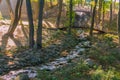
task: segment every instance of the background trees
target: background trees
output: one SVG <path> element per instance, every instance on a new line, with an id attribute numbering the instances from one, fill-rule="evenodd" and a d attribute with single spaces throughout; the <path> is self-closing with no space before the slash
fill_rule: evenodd
<path id="1" fill-rule="evenodd" d="M 36 44 L 41 47 L 42 45 L 42 27 L 45 27 L 41 24 L 43 24 L 43 17 L 45 21 L 45 23 L 47 19 L 46 15 L 49 16 L 51 16 L 51 13 L 53 8 L 57 10 L 58 10 L 58 12 L 55 12 L 52 16 L 55 14 L 56 18 L 57 17 L 55 21 L 53 22 L 55 23 L 54 26 L 58 27 L 58 29 L 64 26 L 65 28 L 66 26 L 68 27 L 67 29 L 69 33 L 71 33 L 71 29 L 74 25 L 75 21 L 74 21 L 76 13 L 75 11 L 73 10 L 77 7 L 81 8 L 79 9 L 86 8 L 85 12 L 88 8 L 88 12 L 90 12 L 89 8 L 91 7 L 92 12 L 89 14 L 93 16 L 88 18 L 92 18 L 90 19 L 92 20 L 85 24 L 88 24 L 90 32 L 89 32 L 91 36 L 93 35 L 93 31 L 95 30 L 104 32 L 108 32 L 108 27 L 106 25 L 109 18 L 109 28 L 112 28 L 113 24 L 113 20 L 117 18 L 114 17 L 114 14 L 115 16 L 117 11 L 118 13 L 118 2 L 115 0 L 116 1 L 110 0 L 93 0 L 89 1 L 85 0 L 63 0 L 48 0 L 44 1 L 45 5 L 43 5 L 43 2 L 39 3 L 39 0 L 31 0 L 31 2 L 33 1 L 36 3 L 31 3 L 31 10 L 30 12 L 28 8 L 27 11 L 29 12 L 28 16 L 30 24 L 31 25 L 36 26 L 34 27 L 38 26 L 38 28 L 36 28 L 35 32 L 38 31 L 36 32 L 38 33 L 34 34 L 34 28 L 30 28 L 30 34 L 32 35 L 30 40 L 30 46 L 32 43 L 32 47 L 34 43 L 33 35 L 36 35 L 37 36 L 35 40 L 36 40 Z M 18 24 L 21 17 L 22 0 L 21 1 L 17 1 L 16 6 L 15 12 L 12 8 L 11 5 L 10 0 L 6 0 L 9 9 L 11 20 L 11 26 L 8 31 L 8 34 L 11 35 L 12 35 L 16 28 L 17 24 Z M 64 11 L 68 12 L 65 14 L 64 15 L 68 15 L 63 19 L 63 15 Z M 33 17 L 37 18 L 32 20 L 32 15 Z M 50 23 L 48 22 L 47 22 L 48 25 Z M 64 20 L 65 22 L 61 21 Z M 36 25 L 36 23 L 37 23 L 39 24 Z M 29 5 L 27 4 L 26 4 L 27 6 Z M 32 14 L 30 13 L 31 11 L 32 13 Z M 60 25 L 61 23 L 62 25 L 62 26 Z M 27 0 L 26 2 L 28 3 Z M 56 6 L 57 4 L 57 8 Z M 45 6 L 45 10 L 44 8 Z M 75 12 L 75 16 L 74 13 Z M 35 23 L 34 22 L 35 19 Z M 36 9 L 37 8 L 39 9 Z M 56 14 L 57 13 L 57 16 Z M 79 15 L 80 17 L 80 14 Z"/>
<path id="2" fill-rule="evenodd" d="M 73 17 L 72 18 L 73 14 L 72 16 L 73 10 L 73 0 L 70 0 L 69 5 L 69 27 L 68 31 L 69 29 L 69 34 L 71 34 L 71 30 Z"/>
<path id="3" fill-rule="evenodd" d="M 119 43 L 120 45 L 120 0 L 119 1 L 119 5 L 118 18 L 118 31 Z"/>
<path id="4" fill-rule="evenodd" d="M 93 33 L 94 23 L 96 12 L 96 8 L 98 0 L 95 0 L 94 8 L 93 9 L 92 18 L 90 31 L 90 36 L 93 36 Z"/>
<path id="5" fill-rule="evenodd" d="M 59 10 L 58 15 L 56 21 L 56 27 L 58 27 L 59 28 L 61 16 L 63 3 L 63 0 L 58 0 L 58 4 Z"/>
<path id="6" fill-rule="evenodd" d="M 8 8 L 8 18 L 3 15 L 2 17 L 0 13 L 0 68 L 0 75 L 10 71 L 11 75 L 7 74 L 10 76 L 12 75 L 10 70 L 19 69 L 25 67 L 34 66 L 41 64 L 39 68 L 47 70 L 50 74 L 45 75 L 46 71 L 44 73 L 40 72 L 40 77 L 36 77 L 45 80 L 51 79 L 60 80 L 66 79 L 67 80 L 95 80 L 99 79 L 102 80 L 106 80 L 111 79 L 120 80 L 120 71 L 119 73 L 120 65 L 119 66 L 120 58 L 120 49 L 118 42 L 120 43 L 120 2 L 117 0 L 25 0 L 27 4 L 23 4 L 23 0 L 15 0 L 17 3 L 12 3 L 13 0 L 2 0 L 7 2 Z M 58 68 L 58 72 L 54 72 L 56 68 L 66 66 L 66 69 L 60 72 Z M 11 48 L 13 43 L 15 45 L 15 49 Z M 77 65 L 71 65 L 65 66 L 69 63 L 70 64 L 79 64 Z M 28 8 L 24 10 L 28 13 L 23 13 L 24 8 Z M 14 11 L 13 4 L 17 5 L 16 6 Z M 10 50 L 2 50 L 6 48 L 10 48 Z M 7 42 L 10 44 L 7 47 Z M 15 71 L 18 75 L 20 74 Z M 34 72 L 30 70 L 31 73 Z M 38 70 L 38 66 L 37 69 L 34 70 Z M 53 70 L 52 74 L 51 70 Z M 7 33 L 8 35 L 4 34 Z M 1 10 L 1 4 L 0 7 Z M 50 63 L 51 64 L 45 64 Z M 27 73 L 28 72 L 22 72 Z M 22 21 L 22 26 L 21 24 Z M 7 32 L 8 29 L 8 34 Z M 29 35 L 29 40 L 28 38 Z M 15 75 L 17 74 L 12 74 Z"/>

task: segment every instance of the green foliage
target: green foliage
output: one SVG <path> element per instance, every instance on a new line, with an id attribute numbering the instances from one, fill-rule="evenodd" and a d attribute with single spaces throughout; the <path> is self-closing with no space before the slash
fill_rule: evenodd
<path id="1" fill-rule="evenodd" d="M 54 39 L 60 39 L 61 37 L 61 36 L 65 35 L 65 32 L 61 31 L 62 30 L 57 30 L 57 31 L 53 33 L 51 38 Z"/>
<path id="2" fill-rule="evenodd" d="M 69 25 L 69 20 L 70 12 L 68 10 L 67 15 L 68 20 L 66 20 L 66 22 L 64 24 L 65 27 L 69 27 L 70 23 Z M 74 24 L 75 18 L 74 19 L 75 15 L 75 12 L 73 10 L 72 15 L 72 26 Z"/>
<path id="3" fill-rule="evenodd" d="M 62 46 L 65 48 L 70 48 L 75 46 L 78 42 L 77 38 L 73 35 L 67 35 L 63 38 L 62 42 Z"/>
<path id="4" fill-rule="evenodd" d="M 104 34 L 103 40 L 104 40 L 106 44 L 108 44 L 109 47 L 116 47 L 116 44 L 112 41 L 116 38 L 118 38 L 118 37 L 110 34 L 106 34 L 105 36 Z"/>
<path id="5" fill-rule="evenodd" d="M 88 65 L 86 65 L 83 61 L 79 61 L 81 62 L 78 62 L 78 64 L 72 64 L 68 66 L 63 67 L 62 69 L 58 69 L 54 71 L 50 72 L 51 71 L 42 70 L 44 71 L 38 71 L 38 79 L 45 80 L 78 80 L 84 76 L 85 76 L 86 76 L 86 77 L 83 77 L 86 79 L 87 78 L 87 75 L 86 75 L 87 73 L 90 69 Z"/>
<path id="6" fill-rule="evenodd" d="M 63 67 L 62 69 L 58 69 L 54 71 L 51 72 L 47 71 L 38 71 L 39 75 L 38 74 L 38 79 L 45 80 L 120 80 L 120 72 L 115 70 L 115 69 L 110 67 L 106 70 L 102 69 L 102 67 L 100 66 L 96 67 L 96 69 L 94 68 L 89 68 L 88 64 L 87 66 L 83 61 L 78 61 L 78 63 L 76 64 L 72 64 L 68 66 Z"/>
<path id="7" fill-rule="evenodd" d="M 87 51 L 87 55 L 89 52 L 89 57 L 94 59 L 95 60 L 100 64 L 107 67 L 108 65 L 111 66 L 109 65 L 114 66 L 116 66 L 114 65 L 118 62 L 116 61 L 119 61 L 120 56 L 119 53 L 120 51 L 118 47 L 117 49 L 117 45 L 114 41 L 115 38 L 118 38 L 116 36 L 108 34 L 104 35 L 100 36 L 102 37 L 99 36 L 99 38 L 95 37 L 95 41 L 93 38 L 93 43 L 95 43 L 91 46 L 93 47 L 91 48 Z"/>
<path id="8" fill-rule="evenodd" d="M 110 55 L 106 55 L 104 56 L 100 56 L 99 59 L 100 63 L 104 64 L 108 63 L 106 64 L 111 64 L 115 62 L 116 58 L 114 56 Z"/>
<path id="9" fill-rule="evenodd" d="M 2 20 L 3 19 L 2 14 L 0 11 L 0 20 Z"/>
<path id="10" fill-rule="evenodd" d="M 95 70 L 92 75 L 92 80 L 120 80 L 120 73 L 116 71 L 112 68 L 113 69 L 110 68 L 109 70 L 105 71 L 100 67 L 97 67 L 99 68 Z"/>
<path id="11" fill-rule="evenodd" d="M 31 2 L 38 2 L 38 0 L 31 0 Z"/>

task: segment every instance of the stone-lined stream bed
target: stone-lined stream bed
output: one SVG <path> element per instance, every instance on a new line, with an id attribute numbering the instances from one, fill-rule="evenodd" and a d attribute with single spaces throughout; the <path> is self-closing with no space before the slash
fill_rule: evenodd
<path id="1" fill-rule="evenodd" d="M 83 53 L 86 49 L 86 47 L 90 47 L 91 45 L 90 46 L 90 41 L 84 41 L 80 42 L 78 45 L 77 44 L 75 48 L 71 50 L 67 56 L 58 58 L 53 61 L 43 64 L 39 65 L 41 66 L 27 67 L 23 69 L 10 71 L 9 73 L 2 76 L 0 78 L 4 80 L 12 80 L 13 78 L 13 80 L 18 76 L 21 74 L 23 74 L 23 73 L 29 76 L 29 78 L 35 78 L 37 75 L 37 71 L 40 70 L 47 70 L 51 71 L 56 69 L 59 68 L 63 67 L 65 65 L 70 64 L 70 60 L 72 60 L 76 58 L 79 58 L 85 61 L 86 63 L 86 64 L 90 65 L 90 66 L 94 64 L 95 63 L 84 54 Z"/>

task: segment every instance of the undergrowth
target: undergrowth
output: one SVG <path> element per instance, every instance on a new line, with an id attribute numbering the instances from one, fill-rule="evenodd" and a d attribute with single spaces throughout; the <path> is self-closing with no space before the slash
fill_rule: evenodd
<path id="1" fill-rule="evenodd" d="M 52 71 L 38 71 L 38 75 L 37 79 L 40 80 L 38 79 L 45 80 L 120 80 L 120 50 L 117 44 L 117 43 L 114 42 L 114 39 L 118 37 L 108 34 L 107 35 L 103 35 L 95 37 L 91 40 L 92 44 L 90 49 L 88 49 L 83 53 L 87 56 L 94 61 L 95 61 L 95 65 L 91 67 L 86 64 L 80 59 L 75 62 L 77 63 L 73 63 L 73 61 L 71 64 L 67 65 L 60 69 L 55 70 L 51 72 Z M 66 40 L 66 42 L 67 42 L 69 43 L 70 42 Z"/>

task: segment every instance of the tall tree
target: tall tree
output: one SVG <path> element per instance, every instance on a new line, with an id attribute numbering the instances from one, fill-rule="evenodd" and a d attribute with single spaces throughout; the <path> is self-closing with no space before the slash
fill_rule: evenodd
<path id="1" fill-rule="evenodd" d="M 98 25 L 100 23 L 101 19 L 102 7 L 102 1 L 104 0 L 99 0 L 99 4 L 98 15 Z"/>
<path id="2" fill-rule="evenodd" d="M 113 4 L 113 0 L 111 0 L 110 9 L 110 25 L 111 27 L 112 20 L 113 8 L 112 10 L 113 6 L 112 8 Z"/>
<path id="3" fill-rule="evenodd" d="M 118 18 L 118 31 L 119 43 L 120 45 L 120 0 L 119 1 L 119 7 Z"/>
<path id="4" fill-rule="evenodd" d="M 95 0 L 94 8 L 93 9 L 92 18 L 90 30 L 90 35 L 92 38 L 93 34 L 94 23 L 96 12 L 96 8 L 98 0 Z"/>
<path id="5" fill-rule="evenodd" d="M 32 48 L 33 48 L 34 44 L 34 30 L 33 17 L 32 11 L 31 2 L 30 0 L 26 0 L 27 13 L 28 17 L 29 25 L 29 47 Z"/>
<path id="6" fill-rule="evenodd" d="M 39 9 L 39 14 L 38 23 L 37 36 L 37 48 L 40 49 L 42 48 L 42 26 L 43 14 L 44 2 L 44 0 L 40 0 L 39 3 L 40 4 Z"/>
<path id="7" fill-rule="evenodd" d="M 102 14 L 102 31 L 104 27 L 104 25 L 105 13 L 105 1 L 103 0 L 102 5 L 103 3 Z"/>
<path id="8" fill-rule="evenodd" d="M 72 18 L 73 6 L 73 0 L 70 0 L 69 5 L 69 15 L 70 13 L 69 18 L 69 29 L 68 30 L 70 31 L 68 31 L 70 35 L 71 33 L 72 22 Z"/>
<path id="9" fill-rule="evenodd" d="M 59 10 L 56 22 L 56 27 L 59 28 L 60 20 L 61 19 L 62 7 L 63 0 L 58 0 L 58 4 Z"/>
<path id="10" fill-rule="evenodd" d="M 8 33 L 9 35 L 13 35 L 13 33 L 15 30 L 21 17 L 21 12 L 23 0 L 17 0 L 16 9 L 15 7 L 15 12 L 14 19 L 9 28 Z"/>

